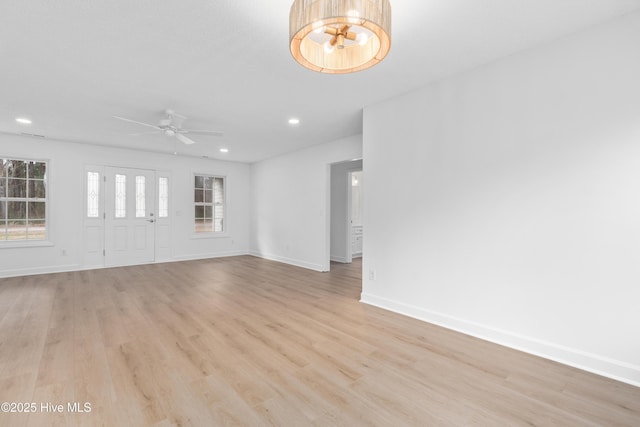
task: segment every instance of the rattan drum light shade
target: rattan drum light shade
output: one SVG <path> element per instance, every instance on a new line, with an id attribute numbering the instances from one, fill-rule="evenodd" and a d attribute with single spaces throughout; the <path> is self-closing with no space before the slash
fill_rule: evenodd
<path id="1" fill-rule="evenodd" d="M 380 62 L 389 53 L 391 42 L 391 7 L 388 0 L 295 0 L 291 8 L 290 15 L 290 50 L 297 62 L 309 69 L 324 73 L 349 73 L 366 69 Z"/>

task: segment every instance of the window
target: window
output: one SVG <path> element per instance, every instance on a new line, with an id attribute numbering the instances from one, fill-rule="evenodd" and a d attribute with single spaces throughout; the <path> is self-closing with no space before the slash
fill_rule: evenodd
<path id="1" fill-rule="evenodd" d="M 226 231 L 224 222 L 225 204 L 225 178 L 217 176 L 195 175 L 194 196 L 194 205 L 195 233 L 221 233 Z"/>
<path id="2" fill-rule="evenodd" d="M 92 218 L 99 218 L 100 194 L 100 172 L 91 172 L 87 172 L 87 217 Z"/>
<path id="3" fill-rule="evenodd" d="M 115 218 L 126 218 L 126 175 L 115 174 Z"/>
<path id="4" fill-rule="evenodd" d="M 47 206 L 46 176 L 47 166 L 46 162 L 30 160 L 23 160 L 0 158 L 0 241 L 45 240 L 47 236 L 46 214 Z"/>
<path id="5" fill-rule="evenodd" d="M 146 198 L 145 194 L 146 190 L 146 180 L 145 176 L 136 176 L 136 218 L 146 217 Z"/>
<path id="6" fill-rule="evenodd" d="M 168 177 L 159 177 L 159 203 L 158 216 L 161 218 L 167 218 L 169 213 L 169 192 Z"/>

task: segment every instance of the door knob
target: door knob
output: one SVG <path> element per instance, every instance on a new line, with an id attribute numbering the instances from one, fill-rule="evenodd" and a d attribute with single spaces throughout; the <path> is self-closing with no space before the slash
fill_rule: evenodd
<path id="1" fill-rule="evenodd" d="M 147 219 L 147 222 L 153 223 L 155 221 L 152 219 Z"/>

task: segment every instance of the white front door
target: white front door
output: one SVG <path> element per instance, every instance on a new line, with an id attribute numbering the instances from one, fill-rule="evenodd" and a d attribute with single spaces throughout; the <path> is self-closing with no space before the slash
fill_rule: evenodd
<path id="1" fill-rule="evenodd" d="M 125 168 L 105 167 L 105 266 L 111 266 L 128 265 L 155 262 L 155 247 L 155 172 L 147 170 Z"/>

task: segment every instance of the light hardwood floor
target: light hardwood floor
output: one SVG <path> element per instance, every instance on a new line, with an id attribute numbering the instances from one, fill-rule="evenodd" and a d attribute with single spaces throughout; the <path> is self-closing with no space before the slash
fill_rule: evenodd
<path id="1" fill-rule="evenodd" d="M 360 285 L 360 262 L 349 265 L 332 264 L 332 273 L 319 273 L 247 256 L 4 279 L 0 280 L 0 402 L 35 402 L 36 413 L 0 413 L 0 426 L 100 425 L 109 426 L 222 426 L 227 425 L 250 426 L 520 426 L 640 426 L 640 389 L 359 303 Z M 92 412 L 69 413 L 67 402 L 90 403 Z M 41 404 L 64 404 L 63 413 L 42 412 Z"/>

